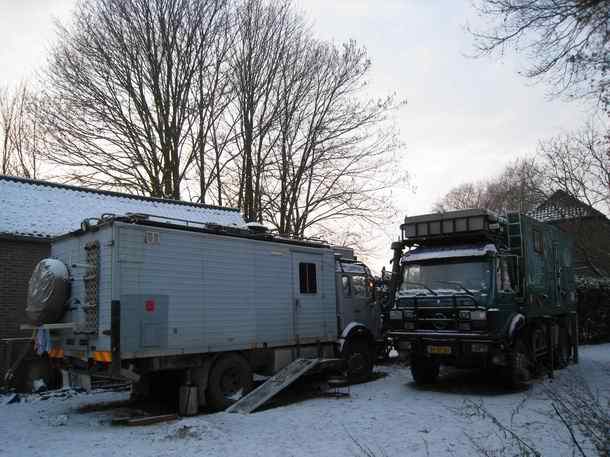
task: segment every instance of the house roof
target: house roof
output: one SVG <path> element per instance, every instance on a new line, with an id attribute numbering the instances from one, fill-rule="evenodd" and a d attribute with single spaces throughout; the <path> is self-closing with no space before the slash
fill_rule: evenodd
<path id="1" fill-rule="evenodd" d="M 103 214 L 123 215 L 127 213 L 144 213 L 179 219 L 230 226 L 240 226 L 246 224 L 237 209 L 227 208 L 180 201 L 138 196 L 115 192 L 97 190 L 42 181 L 4 176 L 0 175 L 0 235 L 4 235 L 35 238 L 49 238 L 61 235 L 78 229 L 83 219 L 99 217 Z"/>
<path id="2" fill-rule="evenodd" d="M 536 208 L 528 213 L 529 216 L 543 222 L 549 222 L 580 218 L 596 217 L 605 218 L 604 214 L 600 212 L 591 206 L 581 201 L 563 190 L 557 190 L 544 202 Z"/>

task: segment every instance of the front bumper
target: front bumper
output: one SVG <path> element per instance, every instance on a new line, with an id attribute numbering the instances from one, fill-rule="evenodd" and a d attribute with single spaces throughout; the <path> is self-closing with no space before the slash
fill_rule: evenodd
<path id="1" fill-rule="evenodd" d="M 502 339 L 488 333 L 462 332 L 413 331 L 394 330 L 387 334 L 394 341 L 394 345 L 402 356 L 412 356 L 434 358 L 445 364 L 461 367 L 479 367 L 491 364 L 506 365 L 505 345 Z M 437 348 L 443 348 L 444 352 L 440 352 Z"/>
<path id="2" fill-rule="evenodd" d="M 429 340 L 441 340 L 446 341 L 453 340 L 485 342 L 493 343 L 495 342 L 499 342 L 499 339 L 487 333 L 463 332 L 449 332 L 427 331 L 416 331 L 395 330 L 388 332 L 388 336 L 396 340 L 404 339 L 411 340 L 416 340 L 420 339 Z"/>

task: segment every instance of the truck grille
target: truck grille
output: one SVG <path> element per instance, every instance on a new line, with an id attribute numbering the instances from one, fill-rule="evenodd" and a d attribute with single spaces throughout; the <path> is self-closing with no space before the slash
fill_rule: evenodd
<path id="1" fill-rule="evenodd" d="M 453 296 L 417 297 L 400 298 L 397 308 L 412 312 L 415 315 L 413 319 L 406 319 L 405 322 L 410 322 L 415 324 L 414 330 L 443 331 L 462 331 L 471 329 L 460 328 L 460 324 L 466 322 L 459 319 L 459 312 L 462 310 L 473 310 L 480 307 L 474 298 L 467 295 L 451 295 Z"/>

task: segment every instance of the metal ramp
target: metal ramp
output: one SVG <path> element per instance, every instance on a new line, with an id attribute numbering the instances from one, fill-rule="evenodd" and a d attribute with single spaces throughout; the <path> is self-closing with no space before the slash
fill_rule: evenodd
<path id="1" fill-rule="evenodd" d="M 320 363 L 321 359 L 317 358 L 309 359 L 298 358 L 292 362 L 247 395 L 243 397 L 227 409 L 226 412 L 235 413 L 249 414 L 269 400 L 274 396 Z"/>

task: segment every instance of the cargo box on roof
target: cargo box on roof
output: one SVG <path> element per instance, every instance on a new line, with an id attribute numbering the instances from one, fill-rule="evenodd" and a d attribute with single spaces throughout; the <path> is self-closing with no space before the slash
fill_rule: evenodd
<path id="1" fill-rule="evenodd" d="M 488 210 L 476 209 L 470 209 L 443 213 L 438 213 L 416 216 L 406 217 L 403 224 L 401 226 L 403 239 L 415 242 L 418 240 L 435 239 L 447 240 L 456 237 L 460 237 L 472 235 L 484 232 L 495 234 L 502 230 L 502 226 L 499 223 L 500 218 L 494 213 Z"/>

